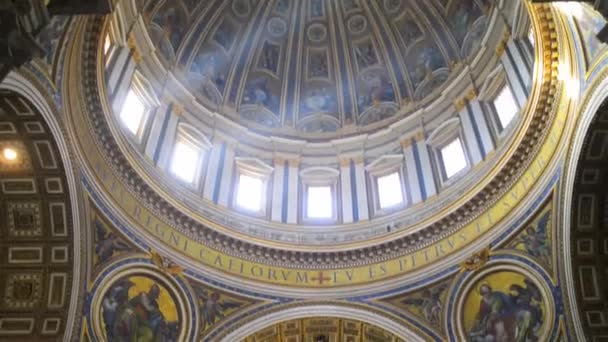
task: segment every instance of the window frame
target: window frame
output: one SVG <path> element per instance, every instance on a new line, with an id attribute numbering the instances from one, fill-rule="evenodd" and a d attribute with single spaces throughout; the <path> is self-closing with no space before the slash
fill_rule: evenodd
<path id="1" fill-rule="evenodd" d="M 269 203 L 271 187 L 269 185 L 274 168 L 268 165 L 262 161 L 256 158 L 235 157 L 236 170 L 235 174 L 233 194 L 232 205 L 233 209 L 238 212 L 257 217 L 266 217 L 269 212 Z M 259 210 L 252 210 L 239 205 L 238 202 L 238 196 L 240 189 L 240 180 L 241 176 L 246 176 L 260 179 L 262 182 L 262 187 Z"/>
<path id="2" fill-rule="evenodd" d="M 177 130 L 171 146 L 167 169 L 168 174 L 175 180 L 181 184 L 189 187 L 193 189 L 198 189 L 202 184 L 202 175 L 204 168 L 204 162 L 208 155 L 208 151 L 211 147 L 211 144 L 207 138 L 190 125 L 182 122 L 177 124 Z M 173 170 L 173 165 L 175 158 L 175 151 L 179 142 L 191 145 L 193 147 L 198 150 L 199 154 L 196 164 L 192 182 L 190 182 L 178 176 Z"/>
<path id="3" fill-rule="evenodd" d="M 373 212 L 374 216 L 380 216 L 392 213 L 408 206 L 410 202 L 408 195 L 408 190 L 406 186 L 406 181 L 404 171 L 404 157 L 401 153 L 382 156 L 366 166 L 367 175 L 371 196 Z M 380 201 L 380 190 L 378 180 L 383 177 L 384 177 L 397 173 L 399 179 L 402 198 L 402 202 L 388 207 L 382 208 Z"/>
<path id="4" fill-rule="evenodd" d="M 332 220 L 330 221 L 335 221 L 337 216 L 335 201 L 335 186 L 331 184 L 307 184 L 305 190 L 305 200 L 304 204 L 305 210 L 305 220 L 313 222 L 319 221 L 317 222 L 327 221 Z M 324 188 L 328 188 L 330 193 L 332 206 L 331 211 L 331 215 L 327 217 L 315 216 L 311 216 L 309 210 L 310 192 L 311 188 L 317 188 L 319 189 Z"/>
<path id="5" fill-rule="evenodd" d="M 120 123 L 122 130 L 132 139 L 138 143 L 142 143 L 147 124 L 149 115 L 152 110 L 150 106 L 146 102 L 139 91 L 135 87 L 131 86 L 127 89 L 127 93 L 122 103 L 121 108 L 118 114 L 118 119 Z M 130 94 L 133 94 L 140 102 L 144 109 L 143 111 L 137 127 L 136 132 L 131 131 L 129 127 L 125 123 L 123 120 L 123 112 L 128 99 Z"/>
<path id="6" fill-rule="evenodd" d="M 462 135 L 459 135 L 451 139 L 437 148 L 438 157 L 440 161 L 440 169 L 442 177 L 442 180 L 446 183 L 450 182 L 453 179 L 459 178 L 470 169 L 471 165 L 468 156 L 466 148 L 465 142 Z M 460 146 L 463 154 L 465 165 L 464 167 L 450 176 L 448 177 L 443 154 L 443 150 L 448 146 L 455 142 L 455 141 L 459 141 Z"/>
<path id="7" fill-rule="evenodd" d="M 313 224 L 317 225 L 338 223 L 341 217 L 339 202 L 339 178 L 340 172 L 335 169 L 327 167 L 311 167 L 300 172 L 302 195 L 301 199 L 300 212 L 301 221 L 307 224 Z M 330 218 L 324 218 L 310 217 L 308 214 L 308 199 L 310 187 L 324 187 L 326 186 L 330 188 L 331 196 L 332 214 Z"/>
<path id="8" fill-rule="evenodd" d="M 522 111 L 523 109 L 515 97 L 515 101 L 518 111 L 513 119 L 505 129 L 501 129 L 500 120 L 494 104 L 494 100 L 500 92 L 505 86 L 509 86 L 514 96 L 513 88 L 510 85 L 507 78 L 506 72 L 503 66 L 499 65 L 491 72 L 481 89 L 479 97 L 480 104 L 484 112 L 484 116 L 486 121 L 495 146 L 500 146 L 502 141 L 509 136 L 512 131 L 515 130 L 522 117 Z"/>
<path id="9" fill-rule="evenodd" d="M 132 78 L 126 94 L 122 100 L 119 111 L 114 114 L 119 124 L 121 131 L 133 142 L 141 148 L 144 148 L 143 144 L 151 128 L 152 122 L 151 118 L 160 104 L 154 93 L 153 89 L 146 79 L 136 70 Z M 125 125 L 122 120 L 121 117 L 122 112 L 129 93 L 131 91 L 135 94 L 144 106 L 146 110 L 145 110 L 136 133 L 131 132 Z"/>
<path id="10" fill-rule="evenodd" d="M 446 187 L 451 185 L 470 171 L 473 165 L 461 123 L 460 118 L 457 116 L 443 122 L 440 126 L 436 128 L 426 141 L 427 146 L 434 162 L 434 170 L 437 174 L 439 183 L 439 187 Z M 445 168 L 445 164 L 442 153 L 442 150 L 456 139 L 459 139 L 465 159 L 466 166 L 461 170 L 447 178 L 447 173 Z"/>
<path id="11" fill-rule="evenodd" d="M 111 55 L 113 48 L 114 44 L 113 40 L 109 31 L 107 31 L 103 39 L 103 43 L 102 48 L 103 54 L 106 59 Z"/>
<path id="12" fill-rule="evenodd" d="M 505 81 L 502 86 L 498 88 L 491 100 L 490 106 L 492 110 L 494 122 L 495 129 L 497 130 L 497 135 L 500 137 L 504 135 L 511 130 L 511 128 L 517 120 L 521 110 L 514 93 L 509 83 Z M 513 115 L 512 119 L 504 126 L 500 117 L 499 111 L 496 105 L 496 99 L 500 96 L 503 91 L 508 90 L 510 94 L 514 104 L 517 110 Z"/>
<path id="13" fill-rule="evenodd" d="M 403 181 L 400 170 L 395 170 L 394 172 L 390 172 L 384 175 L 379 175 L 375 177 L 375 180 L 377 189 L 378 205 L 378 209 L 382 211 L 391 211 L 398 207 L 404 206 L 405 202 L 405 195 L 403 187 Z M 380 183 L 380 179 L 389 177 L 395 175 L 396 175 L 397 179 L 399 183 L 400 196 L 401 198 L 400 202 L 389 205 L 385 207 L 382 206 L 381 190 Z"/>

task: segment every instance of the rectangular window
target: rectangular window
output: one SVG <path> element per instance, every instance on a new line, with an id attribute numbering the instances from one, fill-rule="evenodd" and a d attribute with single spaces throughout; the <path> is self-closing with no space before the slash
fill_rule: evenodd
<path id="1" fill-rule="evenodd" d="M 257 212 L 262 210 L 262 206 L 263 190 L 264 184 L 263 180 L 259 178 L 241 174 L 239 177 L 239 182 L 238 186 L 236 204 L 240 207 L 244 209 Z"/>
<path id="2" fill-rule="evenodd" d="M 401 182 L 398 171 L 389 175 L 377 178 L 378 193 L 379 199 L 379 204 L 381 209 L 389 208 L 399 204 L 403 203 L 403 195 Z"/>
<path id="3" fill-rule="evenodd" d="M 181 180 L 188 183 L 195 183 L 195 179 L 198 173 L 202 151 L 192 143 L 184 140 L 177 140 L 174 149 L 170 169 L 171 173 Z"/>
<path id="4" fill-rule="evenodd" d="M 532 47 L 536 46 L 535 45 L 535 37 L 533 28 L 531 27 L 528 32 L 528 39 Z"/>
<path id="5" fill-rule="evenodd" d="M 331 219 L 333 215 L 333 206 L 332 193 L 331 186 L 309 186 L 307 193 L 307 215 L 309 218 L 324 219 Z"/>
<path id="6" fill-rule="evenodd" d="M 109 34 L 108 33 L 105 37 L 104 44 L 104 55 L 107 55 L 112 45 L 112 42 Z"/>
<path id="7" fill-rule="evenodd" d="M 505 85 L 498 95 L 494 100 L 494 104 L 500 123 L 502 130 L 508 126 L 519 111 L 519 109 L 514 96 L 509 86 Z"/>
<path id="8" fill-rule="evenodd" d="M 125 100 L 122 107 L 120 114 L 120 120 L 128 130 L 130 132 L 135 135 L 139 135 L 140 131 L 147 109 L 143 102 L 133 89 L 129 89 Z"/>
<path id="9" fill-rule="evenodd" d="M 441 156 L 446 177 L 448 179 L 467 167 L 467 163 L 465 154 L 460 138 L 457 138 L 445 146 L 441 150 Z"/>

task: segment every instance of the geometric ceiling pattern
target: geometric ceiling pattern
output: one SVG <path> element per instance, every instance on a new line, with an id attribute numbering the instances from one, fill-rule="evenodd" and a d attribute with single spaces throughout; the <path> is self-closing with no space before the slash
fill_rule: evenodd
<path id="1" fill-rule="evenodd" d="M 281 134 L 301 133 L 348 132 L 379 127 L 373 123 L 395 120 L 413 111 L 418 103 L 435 95 L 478 50 L 485 35 L 492 6 L 492 0 L 386 0 L 382 1 L 286 0 L 218 0 L 202 2 L 187 0 L 148 0 L 143 11 L 149 35 L 156 47 L 158 57 L 207 108 L 243 123 L 250 128 Z"/>
<path id="2" fill-rule="evenodd" d="M 31 103 L 22 96 L 3 91 L 0 94 L 0 179 L 0 340 L 8 339 L 39 341 L 56 340 L 62 336 L 65 329 L 72 283 L 73 257 L 73 242 L 72 215 L 64 167 L 57 145 L 49 128 L 44 119 Z M 14 156 L 4 155 L 8 150 L 16 152 Z"/>
<path id="3" fill-rule="evenodd" d="M 76 316 L 76 333 L 65 331 L 73 279 L 75 245 L 79 242 L 71 208 L 65 166 L 48 124 L 27 98 L 0 91 L 0 340 L 41 341 L 81 336 L 96 341 L 167 341 L 214 340 L 247 330 L 244 341 L 403 341 L 396 333 L 410 330 L 422 340 L 523 341 L 568 340 L 563 285 L 558 242 L 561 164 L 553 154 L 539 164 L 543 179 L 520 194 L 513 187 L 500 205 L 515 207 L 507 216 L 494 220 L 488 208 L 488 228 L 501 233 L 465 246 L 462 261 L 453 262 L 441 245 L 423 256 L 437 261 L 428 274 L 423 271 L 372 288 L 347 281 L 374 279 L 389 271 L 381 259 L 377 267 L 360 266 L 359 272 L 324 267 L 322 255 L 292 272 L 295 279 L 306 279 L 306 286 L 278 283 L 290 274 L 277 257 L 267 269 L 254 265 L 245 271 L 242 263 L 234 262 L 228 248 L 250 248 L 226 244 L 196 249 L 171 230 L 161 231 L 174 246 L 157 241 L 153 234 L 181 212 L 156 206 L 150 199 L 158 194 L 146 188 L 138 198 L 125 175 L 119 149 L 98 164 L 88 163 L 110 144 L 94 132 L 95 103 L 88 107 L 90 90 L 58 84 L 54 99 L 67 101 L 57 117 L 79 152 L 77 172 L 87 201 L 81 204 L 87 219 L 83 266 L 84 273 Z M 133 0 L 144 10 L 144 22 L 157 48 L 158 58 L 208 107 L 255 130 L 278 129 L 293 132 L 342 132 L 346 129 L 375 129 L 439 94 L 475 52 L 495 4 L 486 0 L 207 0 Z M 585 333 L 590 341 L 603 341 L 608 335 L 608 291 L 602 284 L 608 279 L 608 105 L 603 105 L 587 134 L 574 187 L 571 243 L 576 299 Z M 97 55 L 79 47 L 100 47 L 84 41 L 102 31 L 104 18 L 75 18 L 75 29 L 66 41 L 66 70 L 56 69 L 76 79 L 71 85 L 84 85 L 99 91 L 89 69 L 100 70 L 86 58 Z M 569 139 L 566 127 L 577 120 L 560 107 L 545 117 L 559 135 L 541 142 L 559 157 L 567 147 L 558 146 Z M 558 16 L 534 24 L 553 24 L 560 29 L 542 27 L 536 44 L 560 43 L 566 27 Z M 343 307 L 345 312 L 370 314 L 353 316 L 313 311 L 317 308 Z M 183 251 L 193 251 L 208 264 L 181 257 Z M 414 264 L 417 260 L 402 258 L 392 270 Z M 544 5 L 535 15 L 552 16 L 551 6 Z M 347 280 L 335 287 L 325 286 L 340 275 Z M 133 220 L 145 210 L 151 213 L 143 222 Z M 96 171 L 119 165 L 102 176 Z M 366 257 L 352 254 L 352 261 L 363 261 Z M 114 178 L 110 191 L 103 182 Z M 237 275 L 222 277 L 228 268 Z M 152 217 L 156 209 L 167 217 Z M 445 248 L 457 248 L 449 238 Z M 117 199 L 106 193 L 117 189 Z M 551 100 L 564 102 L 551 92 Z M 40 83 L 49 81 L 37 73 Z M 9 148 L 18 158 L 4 153 Z M 81 146 L 87 137 L 91 146 Z"/>
<path id="4" fill-rule="evenodd" d="M 314 318 L 289 320 L 262 330 L 245 339 L 244 342 L 302 342 L 306 341 L 321 342 L 339 342 L 372 341 L 395 342 L 402 342 L 403 340 L 382 329 L 366 323 L 353 320 L 341 319 L 330 317 L 316 317 Z"/>
<path id="5" fill-rule="evenodd" d="M 573 278 L 575 286 L 576 301 L 580 314 L 580 319 L 588 341 L 604 341 L 608 335 L 608 286 L 604 285 L 608 282 L 608 104 L 604 103 L 599 109 L 587 132 L 578 163 L 572 197 L 571 245 Z"/>

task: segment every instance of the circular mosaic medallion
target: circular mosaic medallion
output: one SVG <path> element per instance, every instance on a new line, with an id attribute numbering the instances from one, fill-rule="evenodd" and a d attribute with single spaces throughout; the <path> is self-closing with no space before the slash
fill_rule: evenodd
<path id="1" fill-rule="evenodd" d="M 549 288 L 542 279 L 529 270 L 513 265 L 498 265 L 481 270 L 466 279 L 457 301 L 456 308 L 456 322 L 459 338 L 468 341 L 545 341 L 549 336 L 553 322 L 554 302 Z"/>
<path id="2" fill-rule="evenodd" d="M 110 280 L 102 279 L 93 301 L 92 314 L 95 334 L 99 340 L 110 341 L 170 341 L 185 340 L 191 325 L 188 318 L 192 315 L 187 308 L 183 293 L 172 280 L 148 268 L 132 268 L 109 275 Z"/>

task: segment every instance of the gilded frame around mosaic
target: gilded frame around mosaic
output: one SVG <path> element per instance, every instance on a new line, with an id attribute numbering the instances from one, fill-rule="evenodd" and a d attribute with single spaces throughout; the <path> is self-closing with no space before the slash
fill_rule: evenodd
<path id="1" fill-rule="evenodd" d="M 183 282 L 158 270 L 147 262 L 142 263 L 142 259 L 132 258 L 117 261 L 103 270 L 92 285 L 92 297 L 89 308 L 88 323 L 94 337 L 98 340 L 103 340 L 121 338 L 161 338 L 177 340 L 186 340 L 195 336 L 197 324 L 191 303 L 188 297 L 189 290 Z"/>

